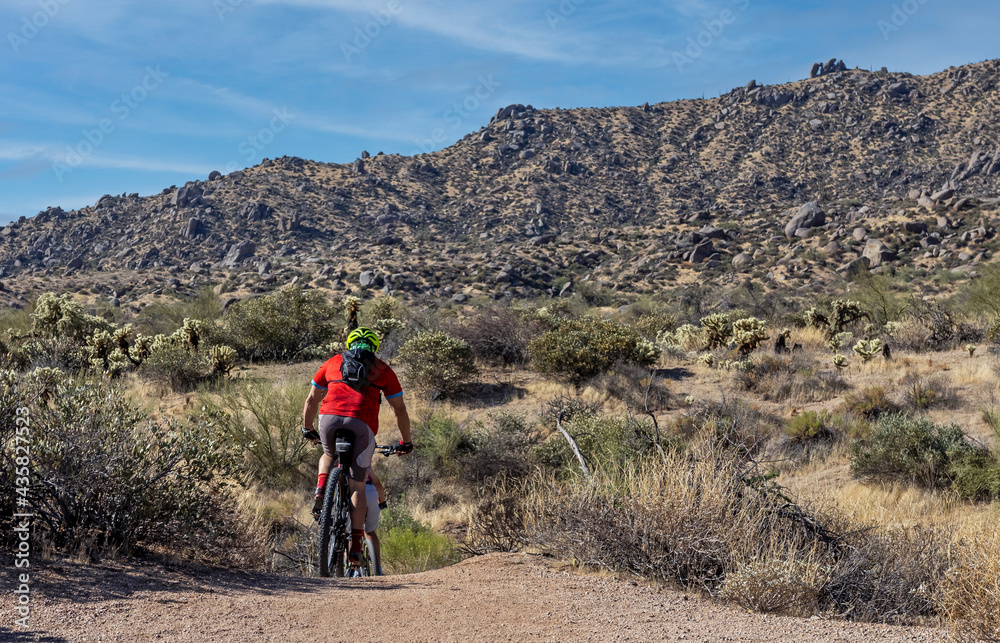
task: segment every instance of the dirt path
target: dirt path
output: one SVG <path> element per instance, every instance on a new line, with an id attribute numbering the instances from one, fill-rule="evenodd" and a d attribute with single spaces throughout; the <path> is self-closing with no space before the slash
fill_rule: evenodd
<path id="1" fill-rule="evenodd" d="M 33 633 L 9 630 L 13 605 L 9 591 L 0 600 L 4 619 L 0 623 L 0 641 L 130 641 L 228 642 L 233 641 L 345 641 L 337 616 L 353 610 L 363 615 L 362 634 L 351 641 L 537 641 L 934 641 L 942 639 L 941 631 L 748 614 L 734 605 L 686 597 L 684 593 L 595 575 L 583 575 L 560 570 L 539 557 L 520 554 L 498 554 L 471 559 L 448 568 L 420 574 L 356 580 L 299 579 L 249 573 L 168 571 L 156 566 L 124 567 L 63 566 L 47 571 L 34 590 Z"/>

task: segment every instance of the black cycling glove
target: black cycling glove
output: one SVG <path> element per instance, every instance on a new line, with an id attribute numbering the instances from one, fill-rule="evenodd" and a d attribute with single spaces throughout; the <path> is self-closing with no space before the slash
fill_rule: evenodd
<path id="1" fill-rule="evenodd" d="M 385 510 L 387 507 L 387 501 L 385 501 L 380 503 L 379 502 L 378 506 L 380 510 Z"/>
<path id="2" fill-rule="evenodd" d="M 301 430 L 303 439 L 314 442 L 320 442 L 320 437 L 317 431 L 313 429 L 307 429 L 306 427 L 302 427 Z"/>
<path id="3" fill-rule="evenodd" d="M 412 442 L 404 442 L 400 440 L 399 446 L 395 448 L 398 453 L 404 454 L 412 452 L 413 448 Z"/>

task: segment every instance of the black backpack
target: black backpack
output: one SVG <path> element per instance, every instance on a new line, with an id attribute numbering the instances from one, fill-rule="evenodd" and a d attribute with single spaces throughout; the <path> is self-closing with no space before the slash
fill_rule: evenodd
<path id="1" fill-rule="evenodd" d="M 372 368 L 375 363 L 376 357 L 374 353 L 368 350 L 359 348 L 342 352 L 341 379 L 335 381 L 345 383 L 357 392 L 361 392 L 367 386 L 371 385 L 369 378 Z"/>

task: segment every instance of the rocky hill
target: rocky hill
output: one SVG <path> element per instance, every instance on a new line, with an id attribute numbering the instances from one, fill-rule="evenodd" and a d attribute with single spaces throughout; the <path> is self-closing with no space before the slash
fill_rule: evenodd
<path id="1" fill-rule="evenodd" d="M 487 126 L 439 152 L 409 157 L 364 153 L 346 166 L 285 157 L 227 175 L 218 174 L 151 196 L 107 196 L 78 212 L 54 208 L 7 225 L 0 233 L 0 295 L 15 307 L 39 289 L 82 289 L 127 303 L 167 291 L 185 294 L 209 283 L 234 296 L 258 293 L 292 282 L 337 291 L 375 289 L 463 302 L 472 296 L 527 297 L 566 294 L 583 285 L 645 294 L 687 283 L 737 283 L 751 276 L 767 286 L 818 287 L 861 265 L 879 269 L 904 266 L 919 277 L 944 270 L 967 274 L 991 257 L 1000 221 L 996 196 L 1000 193 L 1000 60 L 971 64 L 924 77 L 858 70 L 834 61 L 813 69 L 812 78 L 784 85 L 762 86 L 753 81 L 718 98 L 612 108 L 540 110 L 518 104 L 501 108 Z"/>

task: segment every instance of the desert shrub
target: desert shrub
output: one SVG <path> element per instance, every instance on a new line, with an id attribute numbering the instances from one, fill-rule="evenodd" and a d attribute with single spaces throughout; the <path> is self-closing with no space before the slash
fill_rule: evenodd
<path id="1" fill-rule="evenodd" d="M 720 596 L 754 612 L 771 613 L 788 613 L 805 616 L 818 612 L 820 598 L 825 580 L 824 567 L 816 562 L 792 559 L 766 558 L 739 564 L 735 570 L 726 576 L 719 589 Z"/>
<path id="2" fill-rule="evenodd" d="M 655 433 L 652 424 L 647 420 L 639 421 L 625 417 L 604 417 L 589 413 L 580 413 L 562 422 L 563 426 L 573 438 L 590 468 L 616 467 L 633 460 L 641 460 L 654 449 Z M 558 472 L 562 476 L 575 477 L 579 472 L 579 464 L 564 436 L 557 432 L 548 437 L 538 448 L 535 456 L 542 465 Z"/>
<path id="3" fill-rule="evenodd" d="M 614 399 L 618 400 L 637 413 L 665 411 L 671 406 L 672 398 L 665 379 L 657 374 L 655 370 L 630 363 L 621 363 L 616 365 L 608 372 L 595 377 L 589 384 L 608 392 Z"/>
<path id="4" fill-rule="evenodd" d="M 825 438 L 832 434 L 827 424 L 828 413 L 819 413 L 815 411 L 805 411 L 787 421 L 783 432 L 794 442 L 799 442 L 803 443 Z"/>
<path id="5" fill-rule="evenodd" d="M 952 563 L 942 583 L 938 600 L 943 612 L 947 616 L 949 626 L 958 641 L 1000 641 L 1000 538 L 995 533 L 989 536 L 974 538 L 953 549 Z"/>
<path id="6" fill-rule="evenodd" d="M 844 410 L 856 416 L 870 420 L 876 420 L 884 415 L 896 413 L 901 409 L 891 400 L 888 390 L 882 386 L 873 386 L 846 395 L 844 401 Z"/>
<path id="7" fill-rule="evenodd" d="M 288 488 L 309 478 L 314 470 L 304 471 L 304 464 L 314 464 L 319 453 L 301 435 L 302 410 L 309 389 L 305 386 L 292 384 L 280 385 L 269 381 L 230 382 L 211 393 L 204 391 L 198 396 L 201 406 L 214 415 L 219 429 L 233 443 L 243 456 L 245 472 L 254 481 L 271 488 Z"/>
<path id="8" fill-rule="evenodd" d="M 947 379 L 941 376 L 932 376 L 926 377 L 908 373 L 901 384 L 903 401 L 903 406 L 912 411 L 926 411 L 933 407 L 955 408 L 958 402 L 957 395 Z"/>
<path id="9" fill-rule="evenodd" d="M 154 423 L 127 402 L 121 391 L 113 387 L 79 384 L 68 381 L 58 384 L 49 404 L 40 404 L 30 409 L 33 428 L 32 459 L 34 483 L 29 493 L 30 507 L 45 539 L 59 550 L 71 552 L 83 551 L 95 555 L 107 550 L 130 550 L 140 544 L 161 544 L 208 549 L 233 528 L 228 518 L 232 506 L 227 486 L 238 474 L 236 453 L 207 418 L 190 424 Z"/>
<path id="10" fill-rule="evenodd" d="M 418 333 L 404 344 L 399 351 L 399 361 L 403 367 L 404 375 L 408 382 L 416 388 L 430 392 L 432 397 L 446 396 L 455 392 L 464 383 L 477 374 L 477 370 L 471 348 L 467 342 L 440 331 L 423 331 Z"/>
<path id="11" fill-rule="evenodd" d="M 500 515 L 511 534 L 501 532 L 503 542 L 522 542 L 546 552 L 581 564 L 719 592 L 752 608 L 801 613 L 825 611 L 878 622 L 901 622 L 936 614 L 931 590 L 942 577 L 947 565 L 947 538 L 932 530 L 885 530 L 859 525 L 838 514 L 817 512 L 797 505 L 745 451 L 719 449 L 714 439 L 697 438 L 690 452 L 667 452 L 662 460 L 631 461 L 622 467 L 599 469 L 590 482 L 535 477 L 506 510 L 488 515 Z"/>
<path id="12" fill-rule="evenodd" d="M 953 458 L 949 472 L 952 478 L 952 488 L 961 497 L 974 500 L 988 500 L 1000 498 L 1000 461 L 996 455 L 983 449 L 978 449 L 971 453 L 965 453 Z"/>
<path id="13" fill-rule="evenodd" d="M 674 331 L 677 327 L 677 320 L 675 315 L 665 312 L 647 312 L 640 315 L 631 325 L 639 335 L 651 341 L 656 341 L 661 334 Z"/>
<path id="14" fill-rule="evenodd" d="M 665 331 L 660 333 L 657 338 L 657 343 L 667 351 L 674 347 L 683 351 L 693 351 L 703 349 L 706 343 L 705 330 L 706 329 L 688 324 L 684 324 L 676 329 L 674 332 Z"/>
<path id="15" fill-rule="evenodd" d="M 381 515 L 379 528 L 383 571 L 388 574 L 398 574 L 417 573 L 446 566 L 461 561 L 461 555 L 446 537 L 436 533 L 427 525 L 414 519 L 404 504 L 392 503 Z"/>
<path id="16" fill-rule="evenodd" d="M 206 352 L 193 349 L 182 328 L 169 337 L 160 335 L 151 340 L 148 356 L 140 367 L 140 373 L 153 380 L 166 384 L 175 391 L 191 390 L 211 373 L 212 365 L 209 356 Z"/>
<path id="17" fill-rule="evenodd" d="M 412 428 L 414 441 L 420 446 L 416 456 L 434 471 L 446 475 L 456 475 L 460 469 L 460 459 L 473 449 L 469 432 L 452 417 L 442 413 L 434 413 L 425 416 L 414 423 Z"/>
<path id="18" fill-rule="evenodd" d="M 578 320 L 563 320 L 556 329 L 548 332 L 531 342 L 529 349 L 535 368 L 541 372 L 565 376 L 576 383 L 608 370 L 617 362 L 630 362 L 647 366 L 656 362 L 659 352 L 653 344 L 642 338 L 630 327 L 591 317 Z"/>
<path id="19" fill-rule="evenodd" d="M 938 425 L 924 418 L 912 418 L 899 414 L 882 416 L 873 426 L 870 436 L 854 441 L 851 445 L 851 469 L 854 474 L 865 479 L 886 480 L 905 480 L 927 487 L 945 487 L 951 484 L 954 475 L 952 467 L 953 463 L 975 456 L 981 449 L 971 444 L 958 425 Z"/>
<path id="20" fill-rule="evenodd" d="M 540 439 L 539 434 L 521 416 L 507 412 L 503 412 L 490 415 L 471 429 L 468 436 L 469 454 L 462 459 L 461 476 L 468 481 L 479 484 L 497 477 L 504 476 L 519 478 L 526 476 L 535 466 L 532 460 L 532 453 Z"/>
<path id="21" fill-rule="evenodd" d="M 197 319 L 212 325 L 223 316 L 223 303 L 211 287 L 206 285 L 200 289 L 194 297 L 177 298 L 168 302 L 154 302 L 150 305 L 143 308 L 136 317 L 135 324 L 138 331 L 148 335 L 169 334 L 182 325 L 185 319 Z"/>
<path id="22" fill-rule="evenodd" d="M 453 334 L 468 343 L 476 358 L 488 363 L 510 366 L 526 364 L 529 360 L 528 346 L 533 339 L 544 332 L 546 328 L 533 316 L 508 308 L 497 307 L 481 311 L 463 324 L 454 326 L 451 330 Z"/>
<path id="23" fill-rule="evenodd" d="M 778 402 L 792 400 L 803 402 L 817 402 L 831 399 L 850 387 L 839 374 L 820 370 L 808 357 L 794 353 L 788 356 L 764 355 L 746 363 L 747 368 L 732 370 L 734 380 L 743 390 L 758 394 L 765 400 Z"/>
<path id="24" fill-rule="evenodd" d="M 305 291 L 297 287 L 286 287 L 276 292 L 265 296 L 243 300 L 232 305 L 223 318 L 222 341 L 236 350 L 240 358 L 248 360 L 291 360 L 309 348 L 324 346 L 337 337 L 340 330 L 339 314 L 319 290 Z"/>

